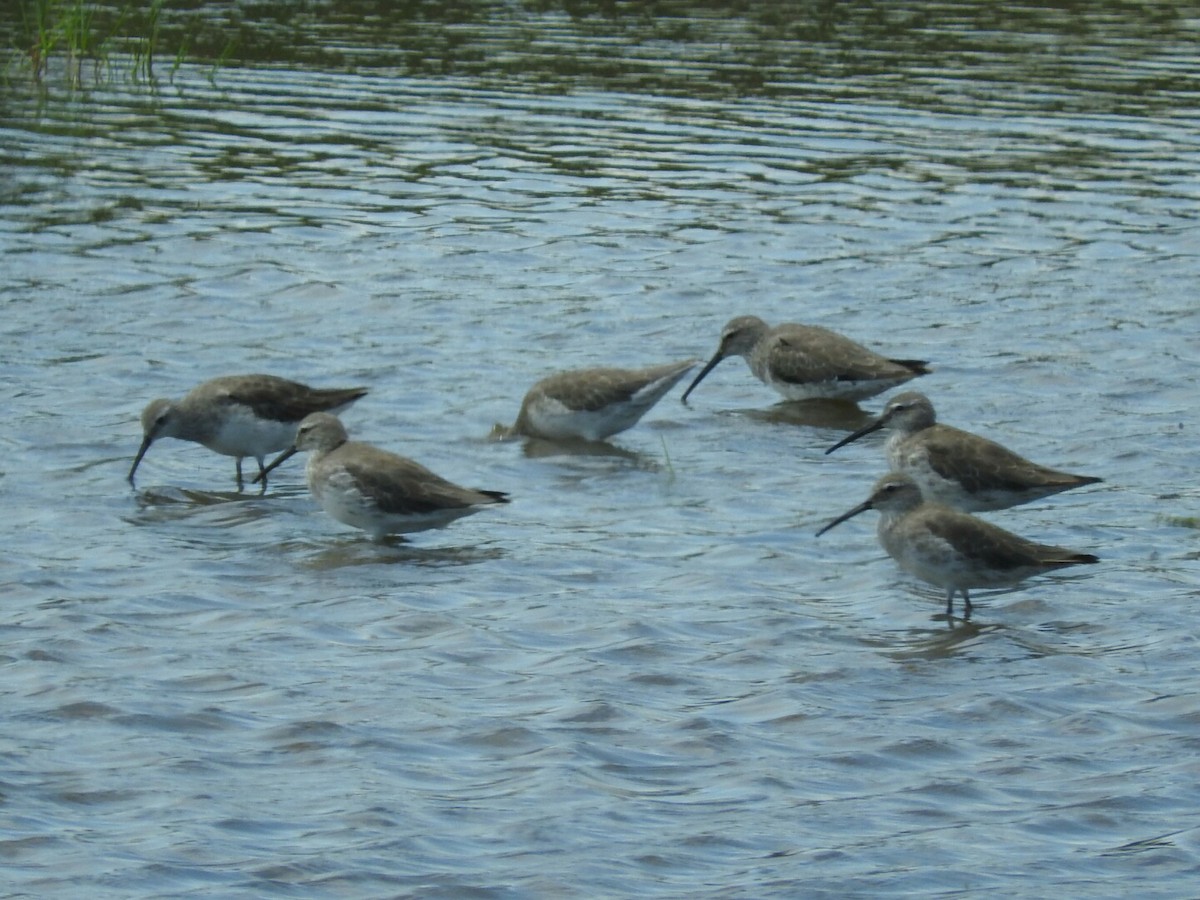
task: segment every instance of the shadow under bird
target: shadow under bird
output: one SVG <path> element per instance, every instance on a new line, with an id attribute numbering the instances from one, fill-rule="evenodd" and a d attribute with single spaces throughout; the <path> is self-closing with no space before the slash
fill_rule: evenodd
<path id="1" fill-rule="evenodd" d="M 144 437 L 128 474 L 130 485 L 134 484 L 135 472 L 151 445 L 160 438 L 167 437 L 198 443 L 220 454 L 236 457 L 236 478 L 239 489 L 243 487 L 242 461 L 246 456 L 256 459 L 265 489 L 264 460 L 267 455 L 283 450 L 293 444 L 300 421 L 313 412 L 340 412 L 369 392 L 363 387 L 341 388 L 315 388 L 274 375 L 251 374 L 218 377 L 200 384 L 179 400 L 155 399 L 146 406 L 141 415 Z"/>
<path id="2" fill-rule="evenodd" d="M 731 356 L 742 356 L 755 376 L 788 400 L 834 399 L 856 402 L 895 387 L 929 371 L 926 361 L 886 358 L 848 338 L 822 327 L 788 323 L 772 327 L 756 316 L 742 316 L 730 320 L 723 328 L 718 349 L 683 394 L 682 402 L 719 362 Z"/>
<path id="3" fill-rule="evenodd" d="M 1099 477 L 1076 475 L 1039 465 L 986 438 L 937 422 L 933 405 L 925 395 L 911 390 L 891 398 L 877 419 L 847 436 L 826 450 L 827 454 L 872 432 L 886 428 L 891 432 L 885 446 L 890 469 L 910 475 L 928 498 L 967 512 L 998 510 L 1026 503 L 1073 488 L 1101 482 Z"/>
<path id="4" fill-rule="evenodd" d="M 382 541 L 387 535 L 410 533 L 439 527 L 489 506 L 508 502 L 508 495 L 502 492 L 461 487 L 443 478 L 416 462 L 366 443 L 350 441 L 341 420 L 328 413 L 313 413 L 301 422 L 293 445 L 267 466 L 260 478 L 297 452 L 310 451 L 305 473 L 309 490 L 325 512 L 339 521 L 368 532 L 375 541 Z"/>
<path id="5" fill-rule="evenodd" d="M 498 426 L 496 432 L 500 437 L 526 436 L 554 440 L 576 440 L 599 441 L 632 427 L 676 384 L 698 363 L 697 359 L 636 369 L 593 368 L 556 373 L 535 383 L 525 395 L 516 422 L 509 428 Z"/>
<path id="6" fill-rule="evenodd" d="M 946 616 L 953 616 L 953 599 L 956 592 L 962 595 L 965 620 L 973 611 L 968 589 L 1010 586 L 1030 577 L 1073 565 L 1099 563 L 1097 556 L 1028 540 L 971 515 L 924 499 L 916 482 L 904 473 L 891 472 L 879 479 L 867 500 L 828 523 L 816 533 L 818 537 L 837 525 L 871 508 L 882 513 L 876 530 L 881 545 L 903 570 L 946 591 Z"/>

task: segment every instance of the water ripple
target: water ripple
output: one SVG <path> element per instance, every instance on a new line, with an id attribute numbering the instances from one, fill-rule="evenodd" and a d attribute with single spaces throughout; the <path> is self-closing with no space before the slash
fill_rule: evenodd
<path id="1" fill-rule="evenodd" d="M 11 79 L 0 107 L 3 386 L 10 401 L 0 479 L 7 526 L 1 563 L 7 738 L 1 741 L 11 890 L 32 894 L 576 897 L 952 894 L 1186 895 L 1196 875 L 1194 607 L 1199 592 L 1191 424 L 1196 393 L 1194 24 L 1160 4 L 1088 7 L 841 4 L 826 20 L 768 4 L 741 17 L 705 10 L 632 20 L 630 9 L 473 3 L 391 16 L 354 2 L 316 5 L 287 34 L 291 66 L 203 62 L 231 20 L 206 6 L 193 59 L 152 85 L 114 77 L 80 91 Z M 994 516 L 1005 528 L 1100 554 L 1097 571 L 981 593 L 972 624 L 941 620 L 943 597 L 887 560 L 866 517 L 816 541 L 814 530 L 861 497 L 884 465 L 878 442 L 822 452 L 879 406 L 783 405 L 735 359 L 718 368 L 687 406 L 668 396 L 638 427 L 590 449 L 487 440 L 494 422 L 511 422 L 528 385 L 557 368 L 708 357 L 727 318 L 741 312 L 829 326 L 890 354 L 931 359 L 935 373 L 921 380 L 943 418 L 1064 468 L 1101 474 L 1104 485 Z M 141 437 L 137 411 L 215 374 L 266 370 L 315 382 L 371 384 L 372 394 L 345 415 L 351 432 L 461 481 L 512 491 L 510 506 L 383 546 L 321 514 L 296 467 L 280 471 L 265 494 L 234 492 L 229 460 L 194 445 L 163 441 L 133 492 L 123 479 Z M 189 11 L 166 10 L 168 34 Z"/>

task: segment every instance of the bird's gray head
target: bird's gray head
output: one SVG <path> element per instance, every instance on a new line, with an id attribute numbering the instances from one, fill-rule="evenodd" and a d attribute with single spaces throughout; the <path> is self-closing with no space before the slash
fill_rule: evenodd
<path id="1" fill-rule="evenodd" d="M 925 395 L 918 392 L 905 392 L 890 399 L 879 417 L 841 439 L 824 452 L 828 454 L 870 433 L 886 427 L 906 434 L 926 428 L 934 424 L 936 420 L 932 404 Z"/>
<path id="2" fill-rule="evenodd" d="M 348 437 L 345 428 L 337 417 L 329 413 L 318 412 L 310 414 L 303 419 L 298 427 L 296 437 L 291 447 L 284 451 L 262 470 L 253 480 L 256 483 L 263 481 L 268 474 L 299 451 L 315 451 L 322 454 L 330 452 L 345 443 Z"/>
<path id="3" fill-rule="evenodd" d="M 294 446 L 296 451 L 313 450 L 327 452 L 346 442 L 349 436 L 339 418 L 329 413 L 318 412 L 306 416 L 299 425 Z"/>
<path id="4" fill-rule="evenodd" d="M 876 482 L 869 497 L 864 501 L 831 521 L 816 533 L 817 538 L 837 525 L 870 509 L 875 509 L 886 515 L 894 515 L 919 506 L 922 502 L 922 497 L 919 487 L 909 476 L 891 471 Z"/>
<path id="5" fill-rule="evenodd" d="M 736 317 L 728 322 L 722 330 L 718 354 L 723 358 L 736 355 L 744 355 L 750 352 L 762 337 L 769 329 L 766 323 L 757 316 L 748 315 Z"/>
<path id="6" fill-rule="evenodd" d="M 161 437 L 175 436 L 175 423 L 174 408 L 170 399 L 160 398 L 150 402 L 141 413 L 141 422 L 143 430 L 143 439 L 128 474 L 127 478 L 131 485 L 134 483 L 135 473 L 141 461 L 154 441 Z"/>
<path id="7" fill-rule="evenodd" d="M 172 436 L 172 428 L 174 420 L 174 407 L 170 400 L 163 398 L 152 400 L 143 410 L 140 419 L 144 434 L 151 442 L 159 438 Z"/>
<path id="8" fill-rule="evenodd" d="M 740 316 L 729 321 L 722 330 L 718 350 L 693 380 L 681 397 L 681 402 L 686 402 L 688 397 L 697 385 L 725 358 L 735 355 L 745 355 L 750 352 L 760 339 L 769 329 L 764 321 L 754 316 Z"/>
<path id="9" fill-rule="evenodd" d="M 922 497 L 920 489 L 916 482 L 909 476 L 898 472 L 890 472 L 877 481 L 867 502 L 869 507 L 884 512 L 899 512 L 921 505 Z"/>
<path id="10" fill-rule="evenodd" d="M 897 395 L 889 400 L 880 417 L 880 423 L 903 431 L 917 430 L 931 426 L 936 423 L 936 414 L 932 403 L 924 394 L 914 391 L 909 391 Z"/>

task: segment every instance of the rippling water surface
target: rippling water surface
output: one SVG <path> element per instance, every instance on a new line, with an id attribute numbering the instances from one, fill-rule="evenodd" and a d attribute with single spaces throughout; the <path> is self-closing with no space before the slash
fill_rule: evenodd
<path id="1" fill-rule="evenodd" d="M 1200 696 L 1196 684 L 1200 492 L 1196 489 L 1200 142 L 1197 22 L 1181 6 L 1096 4 L 1089 14 L 854 3 L 821 20 L 805 5 L 766 5 L 745 19 L 681 3 L 641 16 L 622 7 L 477 5 L 419 21 L 346 4 L 312 5 L 291 36 L 292 59 L 188 60 L 151 83 L 111 73 L 76 86 L 53 68 L 40 86 L 11 73 L 0 103 L 3 452 L 1 850 L 11 896 L 788 896 L 821 895 L 1188 896 L 1200 875 Z M 883 466 L 879 441 L 822 451 L 876 410 L 784 405 L 735 358 L 715 369 L 684 407 L 676 392 L 602 454 L 488 441 L 533 381 L 557 369 L 709 357 L 725 320 L 742 313 L 829 326 L 895 356 L 929 358 L 936 372 L 920 381 L 945 421 L 989 435 L 1042 462 L 1103 477 L 1106 483 L 989 517 L 1020 534 L 1097 553 L 1103 564 L 978 597 L 974 621 L 946 623 L 937 591 L 901 573 L 877 546 L 870 514 L 815 540 L 816 528 L 863 498 Z M 156 443 L 128 489 L 141 406 L 219 374 L 254 371 L 372 389 L 344 418 L 354 436 L 406 454 L 463 483 L 512 492 L 513 502 L 396 546 L 377 546 L 322 514 L 307 495 L 298 463 L 281 470 L 266 496 L 235 493 L 231 460 L 178 441 Z"/>

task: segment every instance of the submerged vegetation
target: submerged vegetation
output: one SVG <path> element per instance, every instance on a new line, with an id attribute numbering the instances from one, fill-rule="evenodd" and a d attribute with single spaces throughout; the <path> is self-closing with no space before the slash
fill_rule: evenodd
<path id="1" fill-rule="evenodd" d="M 1107 110 L 1139 115 L 1160 96 L 1170 97 L 1180 76 L 1172 69 L 1150 68 L 1136 81 L 1114 75 L 1098 86 L 1096 66 L 1089 62 L 1094 35 L 1119 24 L 1133 53 L 1177 44 L 1183 5 L 1176 0 L 1094 0 L 1090 3 L 896 3 L 891 0 L 375 0 L 0 0 L 0 67 L 6 77 L 74 84 L 119 78 L 151 82 L 174 73 L 185 60 L 213 66 L 268 64 L 341 71 L 370 68 L 419 77 L 466 76 L 524 80 L 544 91 L 562 91 L 585 83 L 692 97 L 791 93 L 809 84 L 866 75 L 911 86 L 911 103 L 937 107 L 943 101 L 922 80 L 931 58 L 969 69 L 978 75 L 1034 80 L 1049 99 L 1065 88 L 1081 88 L 1081 96 Z M 605 51 L 579 53 L 556 38 L 566 27 Z M 1002 71 L 990 72 L 991 46 L 978 36 L 987 35 L 1012 52 Z M 687 66 L 662 66 L 667 47 L 677 47 Z"/>
<path id="2" fill-rule="evenodd" d="M 163 40 L 163 15 L 165 0 L 102 2 L 95 0 L 19 0 L 10 14 L 9 58 L 5 68 L 8 75 L 25 74 L 39 83 L 52 76 L 60 76 L 71 85 L 82 85 L 87 79 L 101 80 L 117 76 L 146 80 L 154 80 Z M 178 68 L 188 50 L 187 29 L 176 29 L 172 34 L 172 73 Z"/>
<path id="3" fill-rule="evenodd" d="M 37 82 L 60 68 L 68 83 L 79 84 L 87 77 L 99 79 L 111 74 L 118 59 L 130 77 L 149 79 L 153 77 L 163 0 L 152 0 L 147 4 L 129 4 L 117 9 L 86 0 L 20 0 L 15 32 L 15 53 L 8 68 L 24 69 Z"/>

